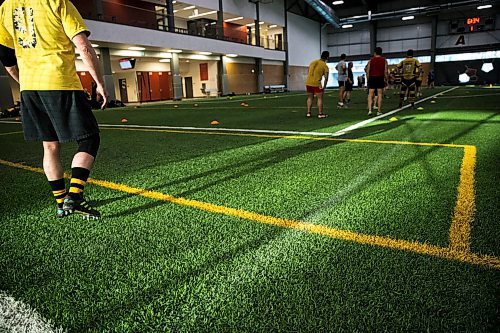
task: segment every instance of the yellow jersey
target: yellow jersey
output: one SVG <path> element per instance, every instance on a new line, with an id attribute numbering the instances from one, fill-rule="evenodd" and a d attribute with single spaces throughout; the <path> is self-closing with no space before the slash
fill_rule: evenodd
<path id="1" fill-rule="evenodd" d="M 72 38 L 83 31 L 89 35 L 88 30 L 81 16 L 71 2 L 67 0 L 5 0 L 0 7 L 0 44 L 15 49 L 19 69 L 21 90 L 82 90 L 82 86 L 76 72 L 75 63 L 76 56 Z"/>
<path id="2" fill-rule="evenodd" d="M 310 63 L 309 67 L 308 74 L 306 81 L 306 85 L 308 86 L 315 87 L 321 87 L 321 80 L 323 76 L 323 74 L 326 78 L 329 74 L 329 69 L 324 60 L 320 59 L 319 59 Z"/>
<path id="3" fill-rule="evenodd" d="M 407 57 L 399 63 L 398 67 L 401 71 L 401 75 L 403 79 L 408 80 L 414 79 L 414 78 L 418 77 L 421 65 L 420 62 L 412 57 Z"/>

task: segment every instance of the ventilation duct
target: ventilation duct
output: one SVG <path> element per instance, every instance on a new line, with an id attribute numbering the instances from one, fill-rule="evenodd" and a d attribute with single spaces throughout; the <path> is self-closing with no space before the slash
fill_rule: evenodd
<path id="1" fill-rule="evenodd" d="M 334 27 L 336 28 L 340 28 L 339 19 L 335 14 L 332 8 L 320 0 L 306 0 L 304 1 L 308 4 L 320 15 L 329 23 Z"/>

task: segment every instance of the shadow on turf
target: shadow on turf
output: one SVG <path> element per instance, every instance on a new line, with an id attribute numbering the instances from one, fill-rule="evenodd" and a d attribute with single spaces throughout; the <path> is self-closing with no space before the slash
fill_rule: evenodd
<path id="1" fill-rule="evenodd" d="M 182 178 L 145 189 L 144 191 L 156 191 L 163 188 L 204 178 L 209 176 L 212 177 L 217 174 L 225 174 L 216 180 L 210 181 L 205 184 L 183 192 L 172 194 L 178 197 L 185 197 L 207 189 L 213 186 L 253 173 L 262 169 L 267 168 L 303 154 L 308 153 L 344 143 L 343 141 L 331 141 L 313 140 L 302 144 L 261 155 L 255 156 L 250 159 L 194 175 Z M 365 128 L 359 129 L 352 134 L 351 138 L 361 138 L 366 136 L 378 134 L 398 127 L 403 125 L 413 118 L 408 118 L 393 122 L 383 123 Z M 109 218 L 125 216 L 145 211 L 143 210 L 154 208 L 169 203 L 161 201 L 153 201 L 153 202 L 105 216 Z M 135 196 L 134 194 L 127 194 L 125 195 L 95 202 L 95 206 L 101 206 L 130 197 Z M 235 170 L 232 174 L 226 175 L 230 170 Z"/>
<path id="2" fill-rule="evenodd" d="M 175 196 L 182 197 L 188 196 L 224 182 L 229 181 L 274 165 L 303 154 L 344 143 L 341 141 L 326 141 L 317 140 L 255 157 L 249 160 L 229 165 L 191 176 L 178 179 L 174 181 L 162 184 L 144 190 L 146 191 L 155 191 L 166 187 L 199 179 L 209 176 L 213 177 L 216 173 L 222 173 L 226 174 L 230 170 L 236 170 L 232 174 L 223 176 L 218 179 L 186 191 L 174 194 Z M 415 157 L 398 164 L 391 169 L 372 175 L 371 179 L 360 184 L 356 189 L 358 191 L 367 187 L 374 183 L 382 180 L 397 171 L 417 161 L 423 162 L 428 175 L 435 186 L 439 186 L 439 177 L 434 175 L 432 169 L 427 164 L 425 156 L 441 147 L 421 147 L 413 146 L 421 150 L 426 149 L 422 152 L 417 154 Z M 386 131 L 394 129 L 401 126 L 411 126 L 406 123 L 414 117 L 407 117 L 394 122 L 389 122 L 358 129 L 350 133 L 350 138 L 355 139 L 360 139 L 365 137 L 382 133 Z M 106 215 L 107 218 L 120 217 L 142 212 L 147 209 L 151 209 L 169 203 L 161 201 L 154 201 L 147 204 L 132 208 L 109 215 Z M 443 142 L 454 142 L 471 131 L 485 123 L 487 123 L 497 115 L 493 114 L 463 131 L 447 139 Z M 95 206 L 102 206 L 112 202 L 135 196 L 132 194 L 127 194 L 122 196 L 96 202 Z M 410 128 L 409 132 L 412 133 L 417 129 Z M 410 133 L 410 139 L 414 138 Z M 346 193 L 346 198 L 349 193 L 353 191 Z M 415 139 L 412 141 L 419 141 Z"/>

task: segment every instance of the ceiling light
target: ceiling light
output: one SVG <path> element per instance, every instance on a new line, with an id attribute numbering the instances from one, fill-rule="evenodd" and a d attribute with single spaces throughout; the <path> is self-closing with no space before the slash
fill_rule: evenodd
<path id="1" fill-rule="evenodd" d="M 343 0 L 339 0 L 337 1 L 333 1 L 332 4 L 335 5 L 339 5 L 344 4 L 344 1 Z"/>
<path id="2" fill-rule="evenodd" d="M 92 44 L 90 45 L 94 48 L 98 48 L 99 46 L 99 44 Z"/>
<path id="3" fill-rule="evenodd" d="M 227 57 L 236 57 L 239 55 L 235 54 L 226 54 Z"/>
<path id="4" fill-rule="evenodd" d="M 198 14 L 191 15 L 187 18 L 195 18 L 208 15 L 216 14 L 218 12 L 216 11 L 211 11 L 207 12 Z"/>
<path id="5" fill-rule="evenodd" d="M 274 25 L 271 25 L 267 28 L 276 28 L 277 26 L 275 23 Z"/>
<path id="6" fill-rule="evenodd" d="M 172 3 L 173 4 L 177 3 L 177 1 L 175 0 L 173 0 Z"/>
<path id="7" fill-rule="evenodd" d="M 482 66 L 481 70 L 486 73 L 488 73 L 494 69 L 493 64 L 494 63 L 484 63 Z"/>
<path id="8" fill-rule="evenodd" d="M 176 13 L 180 10 L 173 10 L 173 13 Z"/>
<path id="9" fill-rule="evenodd" d="M 351 24 L 345 24 L 347 25 L 342 25 L 342 29 L 352 28 L 354 26 Z"/>
<path id="10" fill-rule="evenodd" d="M 169 50 L 168 51 L 168 52 L 173 53 L 182 53 L 182 50 L 175 49 L 171 49 Z"/>
<path id="11" fill-rule="evenodd" d="M 159 62 L 164 63 L 169 63 L 172 61 L 169 59 L 160 59 Z"/>
<path id="12" fill-rule="evenodd" d="M 226 19 L 225 22 L 231 22 L 239 20 L 241 20 L 245 17 L 235 17 L 237 18 Z"/>
<path id="13" fill-rule="evenodd" d="M 171 53 L 167 53 L 164 52 L 160 53 L 159 52 L 159 57 L 164 58 L 172 58 L 172 54 Z"/>
<path id="14" fill-rule="evenodd" d="M 404 21 L 408 20 L 412 20 L 416 17 L 412 16 L 404 16 L 406 17 L 402 17 L 403 22 Z"/>
<path id="15" fill-rule="evenodd" d="M 249 23 L 251 24 L 246 24 L 247 27 L 255 26 L 255 23 Z"/>
<path id="16" fill-rule="evenodd" d="M 466 83 L 470 81 L 470 77 L 465 73 L 459 75 L 459 82 L 462 83 Z"/>
<path id="17" fill-rule="evenodd" d="M 491 8 L 493 6 L 490 4 L 486 5 L 481 5 L 477 7 L 478 10 Z"/>
<path id="18" fill-rule="evenodd" d="M 208 55 L 206 56 L 211 55 L 212 55 L 212 52 L 208 52 L 202 51 L 203 52 L 198 52 L 198 54 L 203 55 Z"/>
<path id="19" fill-rule="evenodd" d="M 194 9 L 197 7 L 193 5 L 194 6 L 189 6 L 182 9 L 183 10 L 187 10 Z"/>
<path id="20" fill-rule="evenodd" d="M 127 49 L 134 51 L 143 51 L 146 49 L 143 47 L 130 47 Z"/>

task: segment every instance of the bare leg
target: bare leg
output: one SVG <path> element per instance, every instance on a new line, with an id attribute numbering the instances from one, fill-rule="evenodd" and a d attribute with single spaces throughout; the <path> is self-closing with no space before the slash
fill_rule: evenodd
<path id="1" fill-rule="evenodd" d="M 323 114 L 323 93 L 318 93 L 317 96 L 317 102 L 318 110 L 318 114 Z"/>
<path id="2" fill-rule="evenodd" d="M 72 163 L 72 168 L 78 167 L 88 169 L 86 170 L 91 170 L 92 166 L 94 162 L 94 157 L 91 155 L 87 153 L 83 152 L 78 152 L 74 157 Z"/>
<path id="3" fill-rule="evenodd" d="M 313 93 L 308 93 L 307 96 L 307 113 L 310 114 L 311 114 L 311 110 L 313 101 L 314 95 Z"/>
<path id="4" fill-rule="evenodd" d="M 383 93 L 383 89 L 378 89 L 378 97 L 377 95 L 378 99 L 377 101 L 378 107 L 378 113 L 381 113 L 382 107 Z"/>
<path id="5" fill-rule="evenodd" d="M 376 90 L 372 89 L 369 89 L 368 100 L 368 112 L 371 113 L 372 111 L 373 98 L 374 92 Z"/>
<path id="6" fill-rule="evenodd" d="M 59 180 L 63 178 L 63 170 L 62 165 L 60 159 L 60 146 L 59 142 L 55 141 L 43 141 L 44 156 L 43 157 L 43 168 L 46 176 L 49 181 Z"/>

